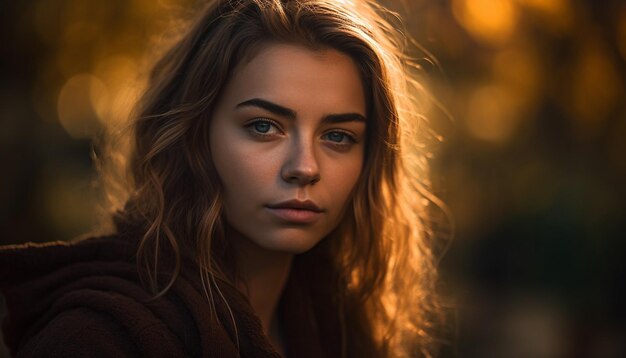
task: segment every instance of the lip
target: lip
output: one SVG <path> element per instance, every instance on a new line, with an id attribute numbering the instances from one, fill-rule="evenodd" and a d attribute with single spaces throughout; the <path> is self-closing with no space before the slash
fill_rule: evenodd
<path id="1" fill-rule="evenodd" d="M 310 200 L 303 201 L 297 200 L 289 200 L 287 201 L 266 205 L 266 209 L 274 216 L 280 220 L 285 222 L 299 224 L 309 224 L 317 221 L 324 211 L 317 204 Z"/>

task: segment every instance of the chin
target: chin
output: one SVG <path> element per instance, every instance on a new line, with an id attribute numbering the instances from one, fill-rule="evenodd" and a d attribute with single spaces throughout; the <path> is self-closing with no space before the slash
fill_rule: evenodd
<path id="1" fill-rule="evenodd" d="M 269 233 L 270 235 L 262 237 L 253 237 L 252 240 L 258 245 L 265 249 L 269 250 L 295 254 L 300 254 L 308 251 L 314 247 L 318 243 L 322 240 L 322 235 L 316 235 L 315 233 L 307 232 L 308 230 L 304 228 L 289 228 L 287 229 L 282 229 L 277 232 Z"/>

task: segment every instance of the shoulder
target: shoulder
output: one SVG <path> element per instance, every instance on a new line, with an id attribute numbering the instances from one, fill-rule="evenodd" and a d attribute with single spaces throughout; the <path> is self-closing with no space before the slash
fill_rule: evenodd
<path id="1" fill-rule="evenodd" d="M 76 308 L 61 313 L 48 322 L 44 328 L 29 339 L 20 349 L 17 356 L 22 357 L 52 356 L 63 357 L 126 357 L 139 355 L 135 345 L 120 325 L 105 314 L 84 308 Z"/>
<path id="2" fill-rule="evenodd" d="M 69 242 L 61 241 L 42 243 L 35 243 L 31 242 L 22 244 L 0 246 L 0 288 L 9 287 L 31 279 L 40 277 L 46 274 L 68 266 L 82 263 L 101 262 L 133 262 L 134 258 L 136 245 L 135 241 L 124 237 L 114 235 L 110 236 L 92 237 Z"/>
<path id="3" fill-rule="evenodd" d="M 155 356 L 167 356 L 186 355 L 176 328 L 183 326 L 195 326 L 189 323 L 190 318 L 179 313 L 186 309 L 177 302 L 164 298 L 155 300 L 152 295 L 142 284 L 138 276 L 132 245 L 117 237 L 91 238 L 77 243 L 33 244 L 0 248 L 0 287 L 4 295 L 8 313 L 4 319 L 3 328 L 7 346 L 19 356 L 126 356 L 130 355 Z"/>
<path id="4" fill-rule="evenodd" d="M 28 332 L 22 338 L 22 342 L 17 351 L 17 357 L 57 356 L 62 357 L 131 357 L 138 356 L 161 357 L 188 356 L 190 352 L 171 327 L 157 317 L 157 312 L 150 311 L 147 307 L 140 308 L 135 304 L 126 304 L 122 301 L 118 300 L 109 307 L 101 307 L 102 311 L 91 302 L 87 302 L 65 307 L 57 312 L 53 310 L 48 312 L 38 321 L 29 327 Z M 111 309 L 112 305 L 121 303 L 119 307 Z"/>

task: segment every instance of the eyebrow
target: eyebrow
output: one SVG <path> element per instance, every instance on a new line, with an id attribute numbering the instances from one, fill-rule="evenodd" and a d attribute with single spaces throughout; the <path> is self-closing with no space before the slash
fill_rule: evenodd
<path id="1" fill-rule="evenodd" d="M 297 111 L 266 100 L 258 98 L 254 98 L 242 102 L 236 105 L 236 108 L 247 107 L 258 107 L 279 116 L 285 117 L 291 120 L 295 120 L 297 116 Z M 353 122 L 353 121 L 366 123 L 366 119 L 364 116 L 358 113 L 344 113 L 340 114 L 331 114 L 324 116 L 322 121 L 325 123 L 332 123 Z"/>

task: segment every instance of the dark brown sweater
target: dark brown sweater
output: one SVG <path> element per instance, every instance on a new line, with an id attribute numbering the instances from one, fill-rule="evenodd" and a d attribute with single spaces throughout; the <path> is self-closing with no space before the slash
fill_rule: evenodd
<path id="1" fill-rule="evenodd" d="M 216 310 L 222 324 L 213 318 L 197 272 L 185 266 L 171 289 L 162 297 L 155 300 L 140 282 L 135 261 L 136 246 L 126 239 L 116 236 L 86 239 L 75 243 L 25 244 L 0 248 L 0 289 L 5 297 L 8 313 L 2 325 L 5 342 L 13 355 L 25 357 L 124 357 L 129 356 L 164 357 L 279 357 L 262 331 L 261 324 L 246 298 L 230 285 L 220 283 L 220 288 L 233 311 L 237 328 L 237 337 L 228 311 L 223 301 L 216 299 Z M 339 353 L 336 324 L 327 320 L 318 326 L 315 320 L 312 307 L 298 289 L 297 282 L 291 277 L 280 304 L 288 352 L 290 357 L 312 357 L 335 356 Z M 324 347 L 319 343 L 326 337 L 328 341 Z M 321 329 L 325 337 L 318 335 Z"/>

